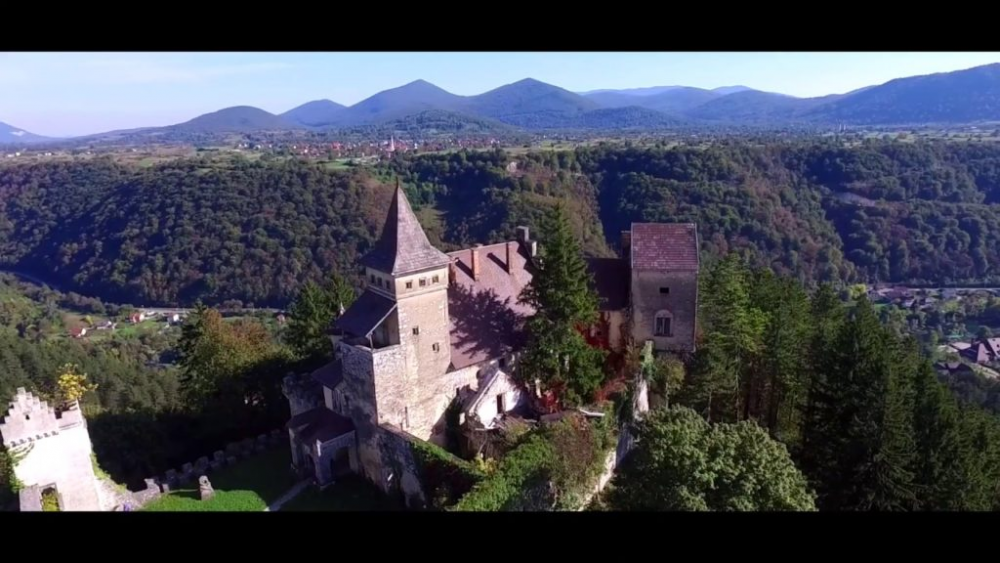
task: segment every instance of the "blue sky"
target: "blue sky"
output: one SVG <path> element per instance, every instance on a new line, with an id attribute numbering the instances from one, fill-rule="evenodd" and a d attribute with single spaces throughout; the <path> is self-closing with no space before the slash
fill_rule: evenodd
<path id="1" fill-rule="evenodd" d="M 816 96 L 847 91 L 905 76 L 951 71 L 1000 61 L 999 53 L 453 53 L 0 53 L 0 121 L 43 135 L 70 136 L 133 127 L 168 125 L 232 105 L 252 105 L 278 114 L 307 101 L 326 98 L 349 105 L 375 93 L 422 78 L 456 94 L 472 95 L 528 77 L 576 91 L 668 85 L 684 85 L 708 88 L 738 84 L 798 96 Z"/>

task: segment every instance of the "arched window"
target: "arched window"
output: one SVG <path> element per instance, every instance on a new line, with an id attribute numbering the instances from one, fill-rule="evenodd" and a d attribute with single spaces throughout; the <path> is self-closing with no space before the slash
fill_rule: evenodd
<path id="1" fill-rule="evenodd" d="M 672 336 L 672 314 L 668 311 L 662 310 L 664 311 L 658 311 L 655 316 L 654 333 L 655 336 L 668 337 Z"/>

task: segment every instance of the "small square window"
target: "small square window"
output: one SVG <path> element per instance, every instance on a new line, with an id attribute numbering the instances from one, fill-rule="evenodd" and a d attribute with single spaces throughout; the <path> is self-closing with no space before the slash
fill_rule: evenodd
<path id="1" fill-rule="evenodd" d="M 439 283 L 439 276 L 435 275 L 432 279 L 432 283 L 436 284 Z"/>
<path id="2" fill-rule="evenodd" d="M 669 294 L 669 287 L 660 287 L 659 290 L 660 294 Z"/>
<path id="3" fill-rule="evenodd" d="M 411 281 L 407 281 L 405 285 L 406 289 L 412 289 L 413 285 L 413 282 Z"/>
<path id="4" fill-rule="evenodd" d="M 440 350 L 440 346 L 438 343 L 434 343 L 432 346 L 432 350 L 435 352 L 439 352 Z"/>
<path id="5" fill-rule="evenodd" d="M 427 285 L 427 281 L 426 278 L 421 278 L 419 281 L 419 283 L 420 287 L 424 287 Z"/>
<path id="6" fill-rule="evenodd" d="M 413 335 L 419 335 L 419 327 L 413 327 L 412 332 Z"/>

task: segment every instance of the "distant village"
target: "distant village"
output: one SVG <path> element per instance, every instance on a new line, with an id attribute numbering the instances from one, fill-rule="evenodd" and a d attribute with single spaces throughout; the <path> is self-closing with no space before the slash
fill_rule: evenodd
<path id="1" fill-rule="evenodd" d="M 68 336 L 75 338 L 84 338 L 97 332 L 108 331 L 115 332 L 121 322 L 131 325 L 138 325 L 151 322 L 160 324 L 160 332 L 164 332 L 171 327 L 183 324 L 188 314 L 188 310 L 148 310 L 131 312 L 125 321 L 117 321 L 108 319 L 98 323 L 79 322 L 68 329 Z M 284 326 L 287 321 L 286 313 L 278 311 L 274 313 L 274 319 L 278 326 Z"/>
<path id="2" fill-rule="evenodd" d="M 1000 379 L 1000 337 L 994 337 L 989 329 L 983 334 L 957 333 L 945 335 L 947 342 L 939 345 L 936 350 L 943 356 L 935 365 L 937 371 L 943 375 L 957 375 L 977 373 L 987 377 Z M 907 311 L 928 313 L 952 308 L 957 310 L 967 301 L 978 299 L 1000 298 L 1000 287 L 994 288 L 913 288 L 901 286 L 872 286 L 868 288 L 869 299 L 877 306 L 892 305 Z"/>

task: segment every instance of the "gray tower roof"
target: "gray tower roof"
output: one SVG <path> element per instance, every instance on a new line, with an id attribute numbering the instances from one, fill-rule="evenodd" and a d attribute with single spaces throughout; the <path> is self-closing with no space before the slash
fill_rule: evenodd
<path id="1" fill-rule="evenodd" d="M 362 258 L 361 264 L 370 268 L 396 276 L 447 265 L 451 260 L 448 256 L 430 244 L 423 230 L 414 214 L 403 190 L 398 182 L 380 238 L 370 252 Z"/>

